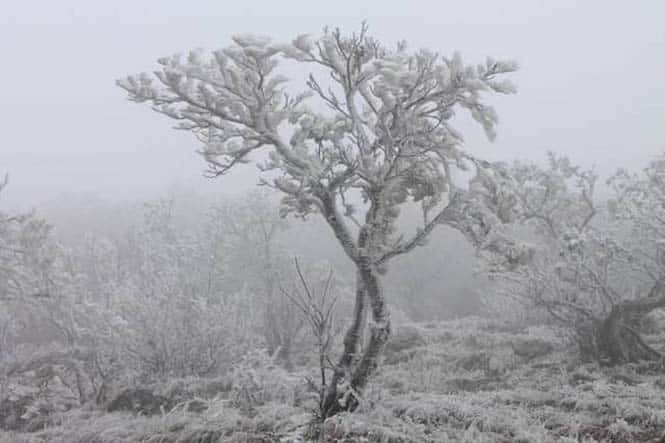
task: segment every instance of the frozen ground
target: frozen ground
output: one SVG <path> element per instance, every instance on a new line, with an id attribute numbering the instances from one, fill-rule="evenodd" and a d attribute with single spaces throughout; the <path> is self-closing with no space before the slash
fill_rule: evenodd
<path id="1" fill-rule="evenodd" d="M 383 366 L 356 413 L 340 415 L 326 421 L 324 428 L 325 442 L 596 442 L 659 442 L 665 434 L 665 384 L 662 367 L 653 364 L 606 368 L 581 362 L 572 349 L 565 346 L 555 331 L 544 327 L 519 330 L 507 330 L 487 320 L 473 318 L 441 323 L 397 327 Z M 316 395 L 307 388 L 306 378 L 314 373 L 316 367 L 305 365 L 290 373 L 276 366 L 261 352 L 249 356 L 225 378 L 172 380 L 152 387 L 144 404 L 135 399 L 131 408 L 143 410 L 109 412 L 93 406 L 49 413 L 47 417 L 33 405 L 24 417 L 23 432 L 5 432 L 0 442 L 192 442 L 296 442 L 317 441 L 311 413 L 316 407 Z M 30 393 L 30 378 L 24 378 L 12 388 Z M 3 413 L 7 415 L 9 403 L 5 400 Z M 22 395 L 17 391 L 12 398 L 17 399 Z"/>

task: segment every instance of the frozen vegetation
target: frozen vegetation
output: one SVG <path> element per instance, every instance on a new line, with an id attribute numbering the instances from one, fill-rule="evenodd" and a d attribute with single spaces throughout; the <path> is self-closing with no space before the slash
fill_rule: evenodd
<path id="1" fill-rule="evenodd" d="M 286 44 L 251 35 L 236 36 L 228 48 L 208 54 L 198 51 L 160 59 L 156 72 L 129 76 L 116 82 L 134 102 L 147 104 L 193 135 L 213 180 L 248 163 L 258 166 L 261 190 L 233 199 L 211 199 L 184 191 L 145 203 L 64 202 L 31 214 L 0 209 L 0 442 L 435 442 L 664 441 L 665 233 L 665 159 L 656 157 L 640 171 L 621 170 L 604 178 L 553 152 L 543 164 L 525 161 L 491 162 L 477 157 L 466 147 L 455 115 L 467 113 L 492 140 L 499 120 L 489 97 L 517 92 L 507 77 L 518 68 L 514 62 L 488 58 L 483 64 L 466 64 L 458 53 L 447 57 L 428 50 L 412 50 L 403 42 L 389 48 L 371 37 L 365 25 L 351 36 L 328 28 L 318 38 L 302 34 Z M 307 73 L 299 82 L 280 73 L 295 66 Z M 11 184 L 3 180 L 0 191 L 11 192 Z"/>
<path id="2" fill-rule="evenodd" d="M 249 352 L 224 374 L 211 377 L 173 377 L 164 381 L 139 385 L 142 391 L 132 390 L 135 400 L 122 405 L 126 410 L 111 412 L 93 404 L 81 406 L 72 398 L 76 396 L 55 377 L 68 375 L 66 368 L 54 365 L 55 374 L 46 387 L 36 372 L 15 378 L 9 398 L 22 406 L 24 432 L 6 432 L 3 442 L 107 442 L 130 441 L 163 442 L 300 442 L 311 441 L 346 442 L 495 442 L 658 441 L 665 430 L 664 396 L 661 364 L 641 363 L 610 368 L 582 362 L 573 350 L 563 345 L 557 331 L 547 327 L 507 328 L 503 323 L 471 316 L 460 320 L 398 327 L 394 334 L 399 338 L 406 331 L 400 346 L 388 350 L 386 360 L 356 412 L 340 414 L 324 422 L 322 440 L 318 439 L 319 428 L 313 412 L 317 410 L 317 395 L 304 380 L 315 375 L 315 364 L 307 354 L 299 352 L 296 358 L 304 361 L 289 373 L 262 351 Z M 8 414 L 8 400 L 4 400 L 3 414 Z"/>

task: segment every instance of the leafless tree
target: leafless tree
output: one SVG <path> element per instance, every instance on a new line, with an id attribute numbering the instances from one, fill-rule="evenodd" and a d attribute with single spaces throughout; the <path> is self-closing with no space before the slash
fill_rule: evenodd
<path id="1" fill-rule="evenodd" d="M 324 419 L 326 412 L 326 405 L 325 405 L 329 371 L 334 370 L 334 365 L 330 358 L 331 347 L 336 334 L 335 321 L 337 298 L 332 292 L 333 271 L 330 270 L 319 295 L 311 286 L 306 279 L 296 257 L 294 263 L 299 282 L 300 290 L 296 287 L 289 291 L 281 288 L 282 294 L 299 310 L 302 317 L 307 323 L 312 334 L 315 339 L 318 358 L 319 374 L 320 379 L 318 385 L 310 380 L 310 385 L 317 389 L 319 396 L 319 417 Z M 352 396 L 352 391 L 347 393 Z"/>

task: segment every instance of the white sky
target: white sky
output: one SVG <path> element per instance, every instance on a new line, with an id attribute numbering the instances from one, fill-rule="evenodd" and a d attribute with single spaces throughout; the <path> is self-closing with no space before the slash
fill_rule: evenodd
<path id="1" fill-rule="evenodd" d="M 187 186 L 207 192 L 238 192 L 255 184 L 254 170 L 245 170 L 215 182 L 202 178 L 204 162 L 193 152 L 199 147 L 191 135 L 170 129 L 173 123 L 144 106 L 126 102 L 124 91 L 114 86 L 114 79 L 130 73 L 152 70 L 158 57 L 199 47 L 214 49 L 228 45 L 232 34 L 254 32 L 285 41 L 301 33 L 318 33 L 324 25 L 340 26 L 343 30 L 354 30 L 367 18 L 372 34 L 389 44 L 405 38 L 412 47 L 427 47 L 447 54 L 459 49 L 466 60 L 481 61 L 487 56 L 515 58 L 523 67 L 515 77 L 520 94 L 495 101 L 501 120 L 498 139 L 490 145 L 478 127 L 467 133 L 467 145 L 480 155 L 506 159 L 515 157 L 541 159 L 548 148 L 568 154 L 573 160 L 606 174 L 620 166 L 639 168 L 665 147 L 665 1 L 575 1 L 571 0 L 433 1 L 344 0 L 324 1 L 126 1 L 11 1 L 0 8 L 0 50 L 3 56 L 0 77 L 0 172 L 9 171 L 12 182 L 5 199 L 26 206 L 35 206 L 63 194 L 90 193 L 121 198 L 146 195 L 177 186 Z"/>

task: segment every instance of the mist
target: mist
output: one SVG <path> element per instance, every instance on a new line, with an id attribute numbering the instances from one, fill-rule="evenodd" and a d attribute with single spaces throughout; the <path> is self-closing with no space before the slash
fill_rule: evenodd
<path id="1" fill-rule="evenodd" d="M 5 5 L 0 12 L 0 49 L 4 55 L 0 78 L 0 424 L 0 442 L 447 442 L 664 441 L 665 277 L 665 6 L 662 2 L 536 1 L 291 2 L 244 1 L 50 2 L 29 0 Z"/>
<path id="2" fill-rule="evenodd" d="M 663 149 L 665 88 L 663 84 L 665 36 L 660 21 L 665 9 L 659 2 L 646 2 L 638 8 L 617 2 L 545 2 L 513 1 L 490 4 L 474 1 L 452 5 L 447 2 L 415 2 L 409 6 L 387 5 L 381 2 L 319 4 L 300 2 L 273 4 L 265 2 L 149 2 L 138 8 L 133 2 L 116 2 L 106 5 L 72 1 L 54 2 L 11 2 L 2 9 L 0 36 L 4 57 L 0 93 L 3 104 L 0 158 L 0 169 L 12 175 L 12 190 L 4 199 L 30 209 L 61 194 L 94 193 L 116 198 L 134 195 L 155 195 L 172 186 L 190 187 L 202 192 L 235 194 L 249 189 L 255 184 L 254 170 L 244 174 L 235 173 L 222 182 L 203 179 L 204 162 L 192 153 L 201 147 L 187 134 L 168 130 L 169 122 L 138 107 L 128 105 L 113 81 L 128 72 L 151 71 L 157 58 L 199 47 L 212 50 L 225 46 L 233 34 L 251 32 L 286 41 L 301 33 L 318 33 L 326 24 L 352 31 L 367 19 L 373 35 L 390 44 L 406 38 L 412 48 L 425 47 L 448 55 L 459 50 L 467 61 L 479 62 L 488 56 L 515 58 L 522 67 L 514 77 L 520 93 L 501 103 L 498 137 L 494 143 L 487 142 L 480 131 L 467 131 L 467 144 L 476 154 L 506 160 L 516 158 L 543 159 L 548 149 L 569 155 L 575 162 L 608 175 L 618 167 L 638 168 Z"/>

